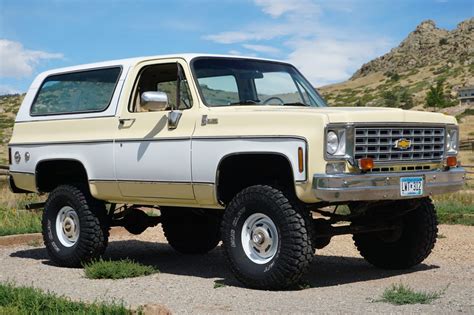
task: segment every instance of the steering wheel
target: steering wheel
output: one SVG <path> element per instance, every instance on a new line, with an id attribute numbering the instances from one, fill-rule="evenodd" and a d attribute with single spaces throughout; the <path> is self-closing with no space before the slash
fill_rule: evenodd
<path id="1" fill-rule="evenodd" d="M 280 98 L 278 97 L 271 97 L 269 98 L 264 101 L 263 102 L 264 105 L 270 104 L 268 103 L 272 100 L 276 100 L 280 102 L 282 106 L 283 105 L 284 105 L 285 102 Z"/>

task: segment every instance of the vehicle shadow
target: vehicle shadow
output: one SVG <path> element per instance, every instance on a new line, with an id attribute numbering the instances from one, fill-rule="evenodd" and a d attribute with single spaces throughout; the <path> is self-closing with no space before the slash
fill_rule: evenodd
<path id="1" fill-rule="evenodd" d="M 118 260 L 128 258 L 143 264 L 154 266 L 162 273 L 205 278 L 218 278 L 217 282 L 228 286 L 243 287 L 233 276 L 225 259 L 221 245 L 206 255 L 186 255 L 175 252 L 167 243 L 158 243 L 134 240 L 111 241 L 103 258 L 105 259 Z M 422 264 L 406 270 L 384 270 L 373 267 L 362 258 L 338 256 L 326 256 L 316 255 L 308 272 L 302 280 L 303 285 L 292 289 L 297 290 L 309 287 L 313 288 L 334 286 L 344 284 L 387 278 L 399 275 L 439 268 L 435 265 Z M 34 249 L 20 250 L 11 254 L 11 257 L 40 260 L 46 265 L 54 265 L 49 259 L 46 248 L 36 248 Z"/>

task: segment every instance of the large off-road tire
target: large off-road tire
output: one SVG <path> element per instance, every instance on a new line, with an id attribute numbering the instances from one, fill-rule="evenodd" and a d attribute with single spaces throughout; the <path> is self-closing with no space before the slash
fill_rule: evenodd
<path id="1" fill-rule="evenodd" d="M 420 200 L 419 205 L 413 210 L 402 216 L 399 221 L 399 228 L 392 232 L 374 232 L 354 235 L 353 238 L 356 246 L 360 253 L 368 262 L 377 267 L 387 269 L 406 269 L 421 263 L 431 252 L 436 242 L 438 229 L 435 209 L 429 197 Z"/>
<path id="2" fill-rule="evenodd" d="M 246 285 L 253 288 L 274 290 L 288 288 L 298 283 L 313 259 L 313 253 L 310 228 L 312 223 L 308 212 L 301 210 L 299 206 L 284 195 L 281 191 L 270 186 L 262 185 L 257 185 L 246 188 L 236 195 L 225 211 L 221 231 L 226 257 L 236 278 Z"/>
<path id="3" fill-rule="evenodd" d="M 61 266 L 70 267 L 79 267 L 83 264 L 99 257 L 104 253 L 108 242 L 109 231 L 109 227 L 104 203 L 94 199 L 85 187 L 69 185 L 61 185 L 52 191 L 49 196 L 45 205 L 42 221 L 42 227 L 44 243 L 51 258 L 54 262 Z"/>
<path id="4" fill-rule="evenodd" d="M 220 241 L 220 216 L 212 214 L 203 213 L 198 209 L 185 209 L 161 208 L 162 223 L 162 227 L 166 238 L 170 246 L 177 251 L 184 254 L 204 254 L 210 251 L 216 247 Z"/>

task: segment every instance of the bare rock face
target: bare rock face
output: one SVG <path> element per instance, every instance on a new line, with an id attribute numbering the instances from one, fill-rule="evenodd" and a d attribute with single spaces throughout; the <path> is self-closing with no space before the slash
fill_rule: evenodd
<path id="1" fill-rule="evenodd" d="M 464 65 L 468 65 L 474 63 L 474 18 L 471 18 L 458 24 L 457 28 L 451 31 L 438 28 L 433 20 L 427 20 L 418 25 L 415 30 L 408 35 L 406 39 L 401 42 L 399 46 L 393 49 L 388 53 L 365 64 L 353 75 L 351 79 L 355 79 L 376 72 L 391 72 L 398 73 L 411 70 L 420 67 L 449 62 L 459 62 Z"/>

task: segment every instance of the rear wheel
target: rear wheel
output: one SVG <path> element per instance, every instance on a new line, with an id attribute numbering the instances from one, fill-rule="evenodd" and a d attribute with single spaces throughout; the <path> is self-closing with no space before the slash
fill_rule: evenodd
<path id="1" fill-rule="evenodd" d="M 402 216 L 398 222 L 398 228 L 392 231 L 374 232 L 354 235 L 353 238 L 356 246 L 362 256 L 370 263 L 378 267 L 388 269 L 403 269 L 411 267 L 420 263 L 430 254 L 435 244 L 437 236 L 437 219 L 434 206 L 429 198 L 420 199 L 419 205 L 413 210 Z"/>
<path id="2" fill-rule="evenodd" d="M 309 214 L 299 209 L 296 203 L 292 202 L 279 190 L 269 186 L 256 185 L 247 188 L 237 194 L 228 206 L 223 217 L 222 228 L 223 242 L 226 256 L 235 275 L 240 281 L 250 287 L 261 289 L 282 289 L 297 284 L 303 274 L 309 266 L 313 257 L 313 252 L 310 234 L 310 221 Z"/>
<path id="3" fill-rule="evenodd" d="M 216 247 L 220 241 L 220 218 L 218 215 L 210 214 L 198 209 L 193 209 L 161 208 L 162 224 L 163 231 L 168 242 L 175 250 L 184 254 L 204 254 L 210 251 Z"/>
<path id="4" fill-rule="evenodd" d="M 107 245 L 109 230 L 105 207 L 103 203 L 94 199 L 85 188 L 69 185 L 61 185 L 51 192 L 45 205 L 42 222 L 43 237 L 45 245 L 50 256 L 53 261 L 61 266 L 74 267 L 78 267 L 83 263 L 99 257 L 103 254 Z"/>

